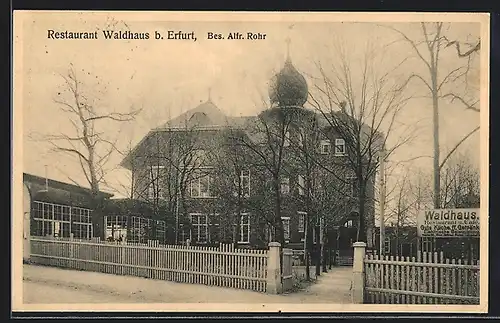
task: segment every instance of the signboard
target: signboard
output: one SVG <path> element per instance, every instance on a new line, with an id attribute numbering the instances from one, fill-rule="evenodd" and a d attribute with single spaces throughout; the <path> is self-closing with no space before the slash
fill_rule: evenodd
<path id="1" fill-rule="evenodd" d="M 479 216 L 480 214 L 479 209 L 431 209 L 421 211 L 417 217 L 417 233 L 419 237 L 445 237 L 449 238 L 454 237 L 479 237 Z"/>

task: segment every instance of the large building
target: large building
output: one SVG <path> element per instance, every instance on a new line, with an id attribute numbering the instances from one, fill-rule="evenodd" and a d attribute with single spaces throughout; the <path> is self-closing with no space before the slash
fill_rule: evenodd
<path id="1" fill-rule="evenodd" d="M 221 242 L 231 242 L 255 247 L 266 246 L 270 240 L 279 241 L 294 249 L 302 249 L 307 235 L 312 243 L 323 241 L 347 250 L 355 240 L 359 219 L 359 183 L 348 161 L 349 153 L 346 142 L 322 113 L 303 107 L 308 98 L 308 83 L 287 57 L 282 70 L 270 81 L 269 106 L 256 116 L 234 117 L 225 115 L 211 99 L 169 121 L 161 127 L 152 129 L 120 164 L 132 172 L 134 198 L 146 201 L 166 220 L 168 241 L 172 243 L 182 243 L 188 240 L 198 244 L 215 244 Z M 368 244 L 372 245 L 374 222 L 374 178 L 367 178 L 363 210 Z M 335 112 L 331 117 L 350 119 L 344 112 Z M 321 231 L 326 235 L 315 234 Z"/>

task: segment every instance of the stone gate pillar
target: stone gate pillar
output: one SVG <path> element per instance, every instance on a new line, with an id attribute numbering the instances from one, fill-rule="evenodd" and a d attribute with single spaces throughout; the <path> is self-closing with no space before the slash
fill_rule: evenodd
<path id="1" fill-rule="evenodd" d="M 362 304 L 364 300 L 364 268 L 365 264 L 364 263 L 366 244 L 365 242 L 355 242 L 353 245 L 354 249 L 353 266 L 352 291 L 352 302 L 356 304 Z"/>

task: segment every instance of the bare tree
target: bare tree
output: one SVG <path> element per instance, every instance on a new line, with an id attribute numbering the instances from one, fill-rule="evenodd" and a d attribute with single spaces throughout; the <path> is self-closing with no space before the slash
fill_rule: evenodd
<path id="1" fill-rule="evenodd" d="M 285 148 L 290 145 L 289 128 L 293 120 L 293 113 L 284 109 L 276 108 L 269 108 L 259 115 L 245 131 L 245 136 L 235 137 L 239 145 L 242 145 L 252 155 L 252 168 L 256 169 L 269 177 L 271 185 L 271 194 L 273 201 L 273 212 L 270 219 L 268 218 L 270 226 L 273 232 L 271 234 L 275 239 L 283 245 L 285 244 L 284 228 L 281 217 L 282 213 L 283 192 L 282 191 L 282 178 L 286 175 L 285 170 L 286 167 Z M 269 214 L 266 211 L 263 215 Z"/>
<path id="2" fill-rule="evenodd" d="M 244 134 L 240 131 L 229 126 L 221 132 L 220 145 L 215 153 L 215 174 L 216 180 L 214 184 L 214 189 L 215 193 L 223 204 L 223 208 L 228 214 L 221 223 L 221 230 L 227 230 L 229 227 L 232 234 L 232 241 L 236 248 L 240 238 L 241 224 L 243 215 L 242 214 L 248 206 L 248 200 L 250 196 L 250 190 L 251 164 L 248 158 L 249 153 L 245 150 L 245 146 L 239 144 L 239 138 Z"/>
<path id="3" fill-rule="evenodd" d="M 394 77 L 393 72 L 398 66 L 391 70 L 381 72 L 377 70 L 377 62 L 385 52 L 369 44 L 363 54 L 359 71 L 355 71 L 356 67 L 350 59 L 346 49 L 338 44 L 334 44 L 334 56 L 338 58 L 338 65 L 335 61 L 328 64 L 317 62 L 319 74 L 315 81 L 314 88 L 315 93 L 310 95 L 311 103 L 316 110 L 320 112 L 329 127 L 325 132 L 334 141 L 336 136 L 345 140 L 345 155 L 335 160 L 332 167 L 323 167 L 340 180 L 346 180 L 338 177 L 336 169 L 341 165 L 354 176 L 357 182 L 357 205 L 359 216 L 358 232 L 357 237 L 358 241 L 367 241 L 371 248 L 372 240 L 367 240 L 366 223 L 367 212 L 366 207 L 372 202 L 368 189 L 373 186 L 374 179 L 380 162 L 381 152 L 385 150 L 385 158 L 391 156 L 396 149 L 412 140 L 415 129 L 414 125 L 405 125 L 399 122 L 398 118 L 402 110 L 411 96 L 405 95 L 405 86 Z"/>
<path id="4" fill-rule="evenodd" d="M 432 102 L 433 118 L 433 145 L 434 207 L 439 208 L 442 204 L 440 198 L 441 172 L 447 161 L 463 142 L 479 130 L 479 126 L 466 133 L 448 153 L 441 159 L 439 128 L 439 101 L 447 99 L 460 102 L 467 110 L 479 112 L 479 102 L 476 91 L 469 81 L 469 77 L 473 60 L 480 48 L 480 39 L 476 42 L 466 51 L 462 52 L 460 47 L 462 43 L 458 40 L 450 40 L 446 33 L 452 25 L 441 22 L 427 23 L 421 22 L 420 27 L 420 37 L 410 37 L 404 32 L 392 26 L 382 26 L 392 30 L 402 37 L 402 41 L 408 44 L 425 68 L 423 72 L 414 72 L 407 79 L 405 86 L 414 79 L 422 83 Z M 456 48 L 459 60 L 455 66 L 447 70 L 444 66 L 442 56 L 447 48 L 452 48 Z"/>
<path id="5" fill-rule="evenodd" d="M 105 129 L 111 124 L 132 121 L 141 109 L 132 109 L 127 113 L 108 111 L 101 102 L 101 93 L 89 90 L 90 86 L 79 79 L 76 69 L 71 65 L 66 75 L 60 74 L 64 82 L 63 89 L 58 92 L 54 102 L 60 106 L 61 112 L 65 114 L 72 127 L 71 133 L 48 134 L 42 134 L 39 139 L 49 142 L 54 152 L 67 154 L 76 157 L 82 172 L 90 187 L 94 212 L 92 218 L 95 230 L 93 235 L 100 236 L 105 232 L 101 228 L 101 210 L 103 206 L 100 191 L 101 184 L 106 184 L 106 175 L 114 166 L 108 167 L 108 163 L 112 155 L 117 152 L 117 142 L 120 137 L 118 133 L 111 133 Z M 81 75 L 91 73 L 81 70 Z M 70 180 L 78 184 L 70 175 Z"/>

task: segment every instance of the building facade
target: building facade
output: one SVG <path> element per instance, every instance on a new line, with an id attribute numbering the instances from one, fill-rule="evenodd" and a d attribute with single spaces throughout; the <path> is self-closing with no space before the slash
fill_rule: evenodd
<path id="1" fill-rule="evenodd" d="M 167 122 L 164 126 L 151 130 L 120 164 L 132 172 L 134 198 L 149 202 L 155 211 L 169 224 L 166 230 L 167 240 L 171 243 L 217 244 L 230 242 L 249 247 L 266 247 L 269 240 L 280 241 L 293 249 L 303 249 L 306 238 L 312 243 L 338 246 L 338 232 L 342 231 L 342 246 L 348 250 L 356 239 L 359 222 L 359 183 L 348 161 L 349 153 L 345 139 L 335 131 L 324 115 L 303 107 L 308 97 L 307 81 L 296 69 L 288 56 L 282 70 L 270 81 L 270 105 L 256 116 L 234 117 L 225 115 L 210 98 L 199 106 Z M 364 185 L 364 218 L 368 244 L 373 245 L 374 211 L 374 179 L 369 177 Z"/>

